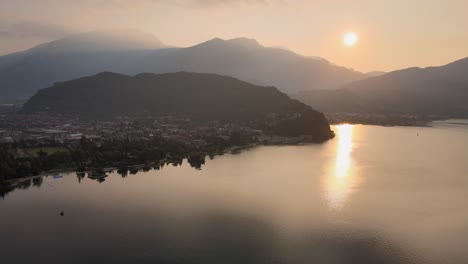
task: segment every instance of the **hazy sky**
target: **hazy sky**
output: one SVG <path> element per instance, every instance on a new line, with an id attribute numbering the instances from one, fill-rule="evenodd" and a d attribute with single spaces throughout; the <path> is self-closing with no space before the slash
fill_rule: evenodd
<path id="1" fill-rule="evenodd" d="M 47 0 L 0 0 L 0 55 L 25 49 L 40 43 L 58 38 L 70 33 L 112 28 L 133 28 L 153 34 L 166 44 L 183 47 L 190 46 L 215 37 L 232 38 L 243 36 L 257 39 L 263 45 L 285 47 L 302 55 L 323 57 L 337 64 L 363 71 L 382 70 L 388 71 L 413 66 L 441 65 L 468 56 L 468 0 L 263 0 Z M 344 47 L 341 36 L 350 31 L 357 32 L 360 42 L 354 47 Z"/>

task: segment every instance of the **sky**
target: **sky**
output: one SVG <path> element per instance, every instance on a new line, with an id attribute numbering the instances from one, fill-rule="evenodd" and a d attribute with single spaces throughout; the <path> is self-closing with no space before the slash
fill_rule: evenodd
<path id="1" fill-rule="evenodd" d="M 303 55 L 323 57 L 334 63 L 364 72 L 373 71 L 390 71 L 415 66 L 421 67 L 442 65 L 468 56 L 468 20 L 466 16 L 468 8 L 468 1 L 464 0 L 263 0 L 0 0 L 0 55 L 19 51 L 74 33 L 106 29 L 135 29 L 152 34 L 166 44 L 173 46 L 186 47 L 217 37 L 225 39 L 240 37 L 256 38 L 263 46 L 283 47 Z M 359 39 L 355 46 L 350 47 L 343 45 L 343 36 L 348 32 L 355 32 Z"/>

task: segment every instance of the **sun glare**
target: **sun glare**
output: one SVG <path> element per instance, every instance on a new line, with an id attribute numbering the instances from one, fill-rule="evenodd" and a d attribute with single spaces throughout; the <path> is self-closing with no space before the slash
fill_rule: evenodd
<path id="1" fill-rule="evenodd" d="M 358 37 L 356 33 L 350 32 L 348 33 L 346 33 L 343 38 L 343 41 L 345 45 L 350 47 L 355 45 L 357 43 L 358 39 Z"/>

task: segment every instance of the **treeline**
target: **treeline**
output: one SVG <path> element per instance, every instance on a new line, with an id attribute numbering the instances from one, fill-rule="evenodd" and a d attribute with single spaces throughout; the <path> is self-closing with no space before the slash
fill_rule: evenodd
<path id="1" fill-rule="evenodd" d="M 38 175 L 44 171 L 48 171 L 53 169 L 68 168 L 74 164 L 68 152 L 56 152 L 49 155 L 48 153 L 42 150 L 38 151 L 37 156 L 23 156 L 17 157 L 16 152 L 16 148 L 11 145 L 2 145 L 0 148 L 0 181 Z"/>
<path id="2" fill-rule="evenodd" d="M 40 148 L 36 155 L 17 157 L 16 150 L 20 144 L 0 145 L 0 182 L 6 180 L 38 175 L 44 172 L 52 170 L 69 169 L 74 169 L 81 170 L 85 168 L 92 168 L 115 167 L 156 162 L 166 159 L 177 160 L 181 162 L 184 158 L 189 158 L 189 163 L 193 162 L 192 166 L 198 166 L 194 163 L 204 162 L 205 155 L 213 155 L 217 153 L 222 153 L 227 147 L 244 145 L 256 142 L 256 139 L 250 136 L 239 133 L 233 133 L 229 141 L 225 141 L 216 137 L 205 137 L 203 146 L 198 146 L 174 140 L 157 137 L 151 140 L 132 141 L 128 140 L 108 140 L 97 143 L 89 140 L 84 136 L 79 142 L 72 144 L 66 144 L 62 145 L 64 151 L 60 151 L 49 154 Z"/>

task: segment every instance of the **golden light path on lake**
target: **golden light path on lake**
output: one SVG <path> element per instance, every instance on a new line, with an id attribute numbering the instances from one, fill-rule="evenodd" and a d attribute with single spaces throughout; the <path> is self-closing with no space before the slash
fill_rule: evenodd
<path id="1" fill-rule="evenodd" d="M 336 158 L 327 176 L 326 191 L 328 196 L 329 206 L 331 210 L 336 210 L 342 208 L 345 204 L 349 195 L 352 191 L 357 181 L 357 176 L 352 173 L 352 156 L 351 156 L 353 148 L 353 125 L 347 124 L 344 124 L 335 126 L 335 131 L 337 138 Z"/>

